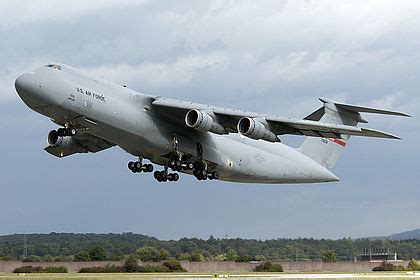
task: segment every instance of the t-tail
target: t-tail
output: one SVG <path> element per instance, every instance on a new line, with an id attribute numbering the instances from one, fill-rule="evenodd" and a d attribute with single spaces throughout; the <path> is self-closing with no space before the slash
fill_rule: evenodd
<path id="1" fill-rule="evenodd" d="M 359 113 L 371 113 L 388 115 L 403 116 L 409 117 L 409 115 L 401 112 L 392 111 L 381 109 L 352 105 L 338 102 L 325 98 L 319 98 L 325 105 L 305 118 L 307 120 L 319 121 L 324 123 L 339 124 L 355 126 L 359 123 L 367 123 L 367 120 Z M 341 138 L 309 137 L 307 137 L 299 148 L 302 153 L 329 169 L 332 169 L 337 161 L 339 156 L 343 149 L 347 146 L 350 136 L 346 135 L 341 135 Z M 391 135 L 394 137 L 387 137 L 390 138 L 401 139 L 399 137 Z"/>

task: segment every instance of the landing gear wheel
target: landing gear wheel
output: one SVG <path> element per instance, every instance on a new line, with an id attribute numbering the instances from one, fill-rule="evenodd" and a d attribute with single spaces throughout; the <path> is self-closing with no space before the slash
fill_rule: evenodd
<path id="1" fill-rule="evenodd" d="M 168 161 L 168 167 L 172 169 L 172 170 L 176 170 L 174 169 L 175 167 L 175 160 L 172 160 L 172 159 Z"/>
<path id="2" fill-rule="evenodd" d="M 142 168 L 142 163 L 138 161 L 134 163 L 135 168 L 137 172 L 141 172 Z"/>
<path id="3" fill-rule="evenodd" d="M 128 164 L 129 171 L 130 170 L 134 170 L 135 166 L 134 167 L 134 162 L 132 161 L 131 160 Z"/>
<path id="4" fill-rule="evenodd" d="M 212 179 L 217 179 L 215 180 L 219 179 L 219 172 L 217 171 L 213 171 L 212 174 Z"/>
<path id="5" fill-rule="evenodd" d="M 208 177 L 207 176 L 207 171 L 204 169 L 203 169 L 199 171 L 200 176 L 204 178 Z"/>
<path id="6" fill-rule="evenodd" d="M 176 173 L 174 173 L 173 176 L 173 181 L 175 181 L 175 182 L 179 180 L 179 175 Z"/>
<path id="7" fill-rule="evenodd" d="M 182 162 L 179 160 L 175 160 L 174 162 L 174 166 L 176 171 L 180 171 L 182 168 Z"/>
<path id="8" fill-rule="evenodd" d="M 144 171 L 151 173 L 149 172 L 153 172 L 153 168 L 154 169 L 152 164 L 147 164 L 146 166 L 146 170 Z"/>
<path id="9" fill-rule="evenodd" d="M 70 136 L 74 136 L 76 134 L 76 130 L 73 128 L 68 128 L 67 131 L 68 131 L 68 135 Z"/>

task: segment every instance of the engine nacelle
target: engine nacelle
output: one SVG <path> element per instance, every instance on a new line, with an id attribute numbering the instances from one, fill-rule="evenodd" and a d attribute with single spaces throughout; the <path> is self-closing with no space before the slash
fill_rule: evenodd
<path id="1" fill-rule="evenodd" d="M 188 112 L 185 117 L 185 122 L 188 127 L 207 132 L 207 131 L 212 132 L 218 134 L 227 134 L 227 133 L 224 127 L 218 123 L 208 114 L 199 110 L 194 109 L 189 111 Z"/>
<path id="2" fill-rule="evenodd" d="M 57 130 L 53 130 L 49 132 L 47 140 L 49 145 L 52 147 L 55 147 L 63 150 L 82 153 L 83 152 L 85 152 L 85 149 L 74 140 L 72 136 L 59 136 Z"/>
<path id="3" fill-rule="evenodd" d="M 262 139 L 271 142 L 278 142 L 280 141 L 276 135 L 271 131 L 266 128 L 264 124 L 252 118 L 246 117 L 243 118 L 239 120 L 237 127 L 238 131 L 243 135 L 256 140 Z"/>

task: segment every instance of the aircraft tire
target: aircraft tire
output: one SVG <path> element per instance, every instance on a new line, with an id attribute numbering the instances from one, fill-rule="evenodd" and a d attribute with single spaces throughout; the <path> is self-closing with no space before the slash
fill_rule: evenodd
<path id="1" fill-rule="evenodd" d="M 215 180 L 219 179 L 219 172 L 215 171 L 213 171 L 212 174 L 212 179 L 217 179 Z"/>
<path id="2" fill-rule="evenodd" d="M 150 173 L 151 171 L 152 173 L 154 168 L 152 164 L 148 164 L 146 167 L 146 171 Z"/>
<path id="3" fill-rule="evenodd" d="M 173 181 L 175 181 L 175 182 L 179 180 L 179 175 L 176 173 L 174 173 L 173 176 Z"/>
<path id="4" fill-rule="evenodd" d="M 140 170 L 141 171 L 142 166 L 141 162 L 137 161 L 138 162 L 135 162 L 134 166 L 135 164 L 135 168 L 138 172 Z"/>
<path id="5" fill-rule="evenodd" d="M 131 160 L 128 164 L 128 169 L 132 171 L 134 170 L 134 162 L 132 161 Z"/>

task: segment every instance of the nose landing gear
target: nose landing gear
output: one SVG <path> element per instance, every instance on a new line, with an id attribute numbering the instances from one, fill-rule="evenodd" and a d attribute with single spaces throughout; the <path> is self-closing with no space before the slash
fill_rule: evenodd
<path id="1" fill-rule="evenodd" d="M 65 127 L 67 128 L 61 128 L 57 129 L 57 136 L 63 137 L 66 136 L 74 136 L 76 134 L 76 130 L 75 129 L 70 127 Z"/>

